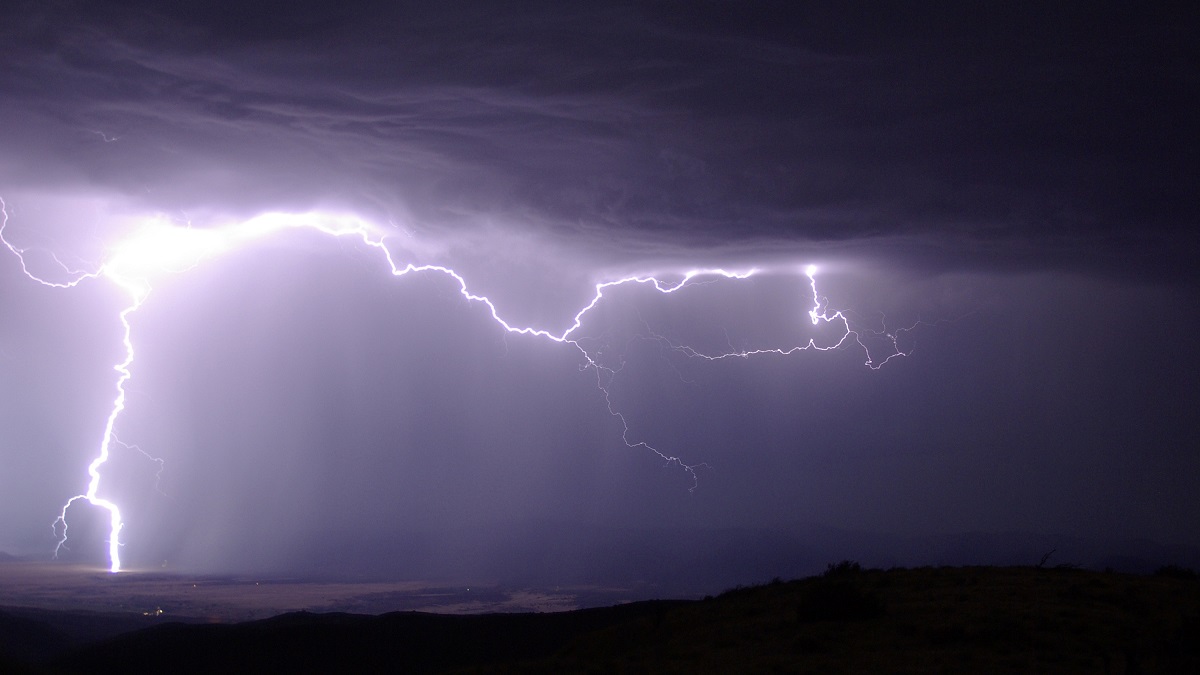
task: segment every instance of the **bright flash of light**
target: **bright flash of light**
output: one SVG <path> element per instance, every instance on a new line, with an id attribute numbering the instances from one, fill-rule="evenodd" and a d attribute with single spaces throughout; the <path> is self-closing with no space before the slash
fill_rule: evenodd
<path id="1" fill-rule="evenodd" d="M 126 384 L 132 376 L 135 352 L 130 316 L 142 306 L 152 290 L 151 278 L 164 273 L 186 271 L 209 259 L 287 230 L 313 230 L 336 238 L 351 237 L 375 252 L 394 277 L 418 273 L 441 274 L 454 280 L 464 301 L 482 306 L 496 324 L 508 332 L 570 346 L 580 352 L 585 367 L 594 370 L 609 413 L 622 423 L 622 440 L 628 447 L 649 450 L 668 463 L 678 465 L 692 477 L 692 490 L 698 485 L 696 470 L 703 465 L 691 465 L 643 441 L 630 439 L 630 429 L 625 417 L 613 404 L 606 384 L 616 372 L 598 361 L 599 356 L 574 337 L 586 317 L 603 299 L 607 290 L 627 284 L 647 285 L 662 294 L 673 294 L 696 280 L 745 280 L 760 271 L 755 269 L 695 268 L 666 281 L 653 274 L 632 275 L 596 283 L 592 295 L 561 330 L 517 325 L 505 319 L 491 299 L 471 291 L 465 278 L 450 267 L 431 264 L 398 263 L 379 228 L 357 217 L 326 213 L 291 214 L 269 213 L 223 227 L 197 228 L 175 224 L 164 218 L 151 218 L 111 248 L 95 270 L 75 271 L 55 259 L 67 277 L 65 281 L 48 280 L 30 271 L 25 255 L 28 249 L 18 247 L 3 236 L 9 220 L 7 205 L 0 197 L 0 242 L 17 258 L 25 275 L 38 283 L 55 288 L 71 288 L 84 281 L 103 277 L 125 291 L 130 301 L 118 312 L 123 331 L 124 358 L 113 366 L 117 374 L 113 404 L 106 419 L 97 453 L 86 469 L 89 477 L 85 492 L 67 499 L 52 527 L 58 542 L 55 554 L 67 543 L 67 510 L 81 499 L 109 514 L 108 556 L 112 573 L 121 571 L 120 540 L 122 521 L 119 505 L 100 495 L 101 469 L 109 459 L 113 443 L 130 448 L 116 439 L 115 426 L 126 406 Z M 698 359 L 712 360 L 773 354 L 784 356 L 807 350 L 827 351 L 857 343 L 866 357 L 865 365 L 876 370 L 894 358 L 908 354 L 898 345 L 898 336 L 912 327 L 885 334 L 890 340 L 891 353 L 881 359 L 875 359 L 842 311 L 829 312 L 827 300 L 817 292 L 816 264 L 803 268 L 812 302 L 808 315 L 812 323 L 836 324 L 842 328 L 841 338 L 821 347 L 813 339 L 791 347 L 707 353 L 654 336 L 678 352 Z"/>

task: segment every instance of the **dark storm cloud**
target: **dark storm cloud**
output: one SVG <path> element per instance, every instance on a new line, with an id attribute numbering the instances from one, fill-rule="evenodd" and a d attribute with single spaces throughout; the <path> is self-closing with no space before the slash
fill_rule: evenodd
<path id="1" fill-rule="evenodd" d="M 774 3 L 739 8 L 725 3 L 579 5 L 531 3 L 505 13 L 472 2 L 430 8 L 328 7 L 321 3 L 232 5 L 127 3 L 103 12 L 82 5 L 32 6 L 5 22 L 16 65 L 3 76 L 15 151 L 6 158 L 6 174 L 19 181 L 26 153 L 44 162 L 47 141 L 61 158 L 54 170 L 141 197 L 159 208 L 299 208 L 330 201 L 411 218 L 420 227 L 462 227 L 502 213 L 524 225 L 574 238 L 578 231 L 621 231 L 631 240 L 665 240 L 667 248 L 787 241 L 877 249 L 923 266 L 1077 267 L 1170 274 L 1193 239 L 1197 164 L 1185 102 L 1194 82 L 1195 49 L 1186 16 L 1128 12 L 1013 11 L 1005 6 L 841 9 Z"/>

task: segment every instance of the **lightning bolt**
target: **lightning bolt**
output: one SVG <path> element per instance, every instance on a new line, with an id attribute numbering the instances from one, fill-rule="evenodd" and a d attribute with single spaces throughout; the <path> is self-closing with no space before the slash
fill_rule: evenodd
<path id="1" fill-rule="evenodd" d="M 151 276 L 165 272 L 184 272 L 211 258 L 288 230 L 313 230 L 335 238 L 354 238 L 376 253 L 394 278 L 421 273 L 442 275 L 453 280 L 465 302 L 480 305 L 505 332 L 565 345 L 576 349 L 582 357 L 581 367 L 593 370 L 608 412 L 622 424 L 621 440 L 628 446 L 652 452 L 669 465 L 677 465 L 691 476 L 693 491 L 698 484 L 697 469 L 705 465 L 688 463 L 641 440 L 635 440 L 625 416 L 614 404 L 608 388 L 620 368 L 601 363 L 599 349 L 588 349 L 577 335 L 586 317 L 605 299 L 607 291 L 626 285 L 644 286 L 666 296 L 696 284 L 723 280 L 740 281 L 760 273 L 760 269 L 728 270 L 721 268 L 696 268 L 668 281 L 651 274 L 633 275 L 596 283 L 590 299 L 573 316 L 566 328 L 557 333 L 545 328 L 517 325 L 504 318 L 491 299 L 471 291 L 465 278 L 450 267 L 432 264 L 398 263 L 385 242 L 385 234 L 370 223 L 352 216 L 323 213 L 294 214 L 268 213 L 228 226 L 201 229 L 175 224 L 162 217 L 149 219 L 133 233 L 112 247 L 95 270 L 75 270 L 53 258 L 66 275 L 66 281 L 50 281 L 30 270 L 25 254 L 31 249 L 17 247 L 3 236 L 9 220 L 8 206 L 0 197 L 0 242 L 17 258 L 26 277 L 51 288 L 71 288 L 88 280 L 105 278 L 127 293 L 128 302 L 119 313 L 125 357 L 113 367 L 117 374 L 114 400 L 104 425 L 97 454 L 88 466 L 87 490 L 67 500 L 51 526 L 58 540 L 55 555 L 67 544 L 67 511 L 80 500 L 106 511 L 109 516 L 108 554 L 112 573 L 121 571 L 120 536 L 123 525 L 119 505 L 100 495 L 101 470 L 110 458 L 113 443 L 136 450 L 162 464 L 139 448 L 119 442 L 114 431 L 126 404 L 126 385 L 132 376 L 135 353 L 131 316 L 143 306 L 152 291 Z M 857 343 L 866 357 L 865 366 L 877 370 L 891 360 L 909 353 L 899 346 L 900 336 L 916 326 L 893 332 L 873 332 L 876 337 L 883 335 L 891 351 L 882 358 L 873 357 L 862 336 L 843 311 L 829 311 L 828 300 L 819 294 L 816 281 L 818 267 L 809 264 L 803 271 L 812 306 L 807 315 L 813 324 L 836 324 L 842 328 L 841 337 L 830 344 L 818 345 L 814 337 L 796 346 L 707 353 L 651 333 L 651 337 L 686 357 L 712 361 L 772 354 L 786 356 L 806 350 L 829 351 Z"/>
<path id="2" fill-rule="evenodd" d="M 873 370 L 878 370 L 895 358 L 909 355 L 910 351 L 902 349 L 899 344 L 902 336 L 912 331 L 919 325 L 930 325 L 930 322 L 918 321 L 911 326 L 891 331 L 869 331 L 874 337 L 882 335 L 891 348 L 891 352 L 881 359 L 874 358 L 862 338 L 863 331 L 851 328 L 850 320 L 846 313 L 840 310 L 829 313 L 828 299 L 820 295 L 816 285 L 817 266 L 809 264 L 805 268 L 804 273 L 808 280 L 814 307 L 807 312 L 812 324 L 831 323 L 840 324 L 844 330 L 842 336 L 831 344 L 824 346 L 818 345 L 815 338 L 811 338 L 805 343 L 785 348 L 762 348 L 746 350 L 734 350 L 713 354 L 702 352 L 686 345 L 679 345 L 660 335 L 652 334 L 654 338 L 665 344 L 670 348 L 689 357 L 713 361 L 734 358 L 748 358 L 754 356 L 770 354 L 785 356 L 808 350 L 821 351 L 837 350 L 851 342 L 858 344 L 866 358 L 864 365 Z M 751 272 L 734 278 L 746 278 L 756 269 Z"/>

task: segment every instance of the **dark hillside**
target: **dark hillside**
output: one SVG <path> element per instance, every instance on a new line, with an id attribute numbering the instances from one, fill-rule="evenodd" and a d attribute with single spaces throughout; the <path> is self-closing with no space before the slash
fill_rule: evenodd
<path id="1" fill-rule="evenodd" d="M 97 673 L 136 672 L 167 669 L 179 673 L 230 672 L 489 672 L 517 667 L 524 672 L 790 672 L 1003 672 L 1158 673 L 1200 672 L 1200 582 L 1179 568 L 1165 568 L 1163 575 L 1139 576 L 1072 569 L 979 567 L 864 570 L 846 562 L 815 578 L 737 589 L 700 601 L 655 601 L 562 613 L 459 616 L 401 613 L 373 616 L 296 613 L 250 623 L 223 625 L 166 624 L 82 648 L 52 663 L 59 671 Z"/>
<path id="2" fill-rule="evenodd" d="M 404 612 L 373 616 L 342 614 L 291 613 L 260 621 L 227 625 L 167 624 L 133 633 L 76 652 L 55 664 L 68 672 L 113 673 L 160 669 L 166 663 L 174 673 L 259 672 L 299 673 L 308 672 L 431 672 L 552 656 L 573 638 L 612 626 L 660 615 L 684 605 L 687 601 L 649 601 L 611 607 L 560 613 L 499 614 L 459 616 Z"/>
<path id="3" fill-rule="evenodd" d="M 596 665 L 606 673 L 637 665 L 653 672 L 681 671 L 730 672 L 935 672 L 1200 673 L 1200 583 L 1163 576 L 1145 577 L 1067 569 L 1001 568 L 946 568 L 881 571 L 844 567 L 817 578 L 736 590 L 671 612 L 664 618 L 617 626 L 579 640 L 544 664 L 543 672 L 574 670 Z"/>

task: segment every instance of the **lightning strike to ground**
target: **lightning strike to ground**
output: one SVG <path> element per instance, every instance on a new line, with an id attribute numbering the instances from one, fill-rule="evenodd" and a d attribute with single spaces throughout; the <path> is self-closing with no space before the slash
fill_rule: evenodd
<path id="1" fill-rule="evenodd" d="M 650 451 L 670 465 L 677 465 L 692 478 L 692 491 L 698 486 L 697 464 L 690 464 L 641 440 L 631 439 L 631 430 L 624 414 L 614 405 L 608 387 L 618 369 L 600 363 L 598 349 L 589 350 L 576 335 L 588 314 L 604 300 L 606 292 L 619 286 L 642 285 L 666 296 L 703 281 L 742 281 L 762 272 L 758 269 L 728 270 L 719 267 L 693 269 L 665 280 L 654 274 L 631 275 L 594 284 L 593 294 L 561 331 L 515 324 L 504 318 L 490 298 L 473 292 L 464 277 L 450 267 L 432 264 L 398 263 L 385 242 L 386 233 L 366 221 L 351 216 L 319 213 L 299 214 L 269 213 L 235 224 L 209 229 L 181 226 L 161 217 L 150 219 L 128 237 L 111 247 L 95 270 L 75 271 L 50 254 L 66 276 L 64 281 L 48 280 L 31 271 L 26 256 L 30 249 L 18 247 L 3 235 L 9 221 L 8 205 L 0 197 L 0 241 L 17 259 L 25 276 L 42 285 L 58 289 L 74 287 L 86 281 L 103 278 L 121 288 L 129 301 L 118 313 L 125 356 L 113 367 L 117 374 L 114 399 L 103 428 L 97 453 L 87 468 L 88 482 L 85 491 L 66 500 L 51 527 L 57 539 L 55 555 L 67 544 L 68 509 L 81 500 L 106 511 L 109 517 L 108 556 L 112 573 L 121 571 L 120 539 L 123 523 L 119 506 L 101 495 L 101 470 L 110 458 L 113 444 L 138 451 L 162 464 L 139 448 L 119 442 L 115 426 L 126 407 L 126 385 L 131 378 L 136 357 L 131 316 L 141 308 L 152 291 L 151 276 L 165 272 L 181 273 L 224 253 L 288 230 L 313 230 L 335 238 L 354 238 L 376 253 L 394 278 L 423 272 L 452 278 L 465 302 L 480 305 L 505 332 L 570 346 L 582 356 L 581 368 L 593 370 L 607 410 L 622 426 L 621 439 L 628 447 Z M 817 265 L 809 265 L 802 270 L 812 304 L 807 313 L 812 324 L 833 324 L 842 327 L 841 338 L 820 346 L 813 337 L 795 346 L 709 353 L 651 334 L 671 349 L 692 358 L 715 361 L 737 357 L 748 358 L 770 354 L 785 356 L 806 350 L 822 351 L 835 350 L 855 344 L 863 351 L 866 367 L 877 370 L 894 358 L 909 355 L 899 344 L 899 336 L 916 327 L 870 333 L 884 336 L 891 353 L 876 359 L 843 311 L 829 311 L 828 300 L 817 291 Z"/>

